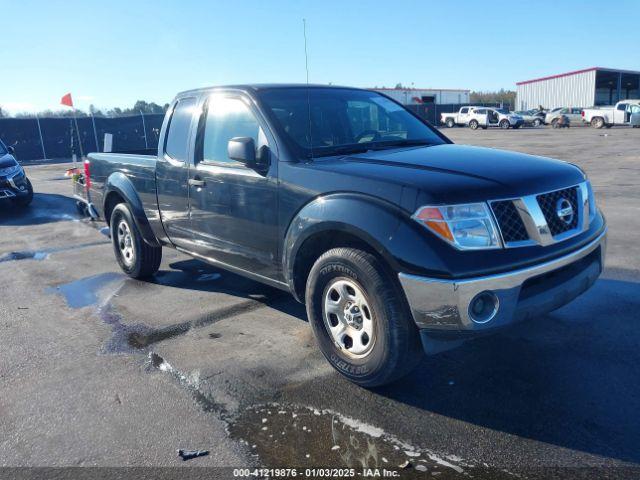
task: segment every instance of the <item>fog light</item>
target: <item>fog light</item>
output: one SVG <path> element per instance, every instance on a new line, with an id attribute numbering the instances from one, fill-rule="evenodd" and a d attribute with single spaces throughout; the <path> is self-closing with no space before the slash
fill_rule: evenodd
<path id="1" fill-rule="evenodd" d="M 499 302 L 497 297 L 493 292 L 485 291 L 476 295 L 469 304 L 469 315 L 472 321 L 481 324 L 489 322 L 497 313 L 499 306 Z"/>

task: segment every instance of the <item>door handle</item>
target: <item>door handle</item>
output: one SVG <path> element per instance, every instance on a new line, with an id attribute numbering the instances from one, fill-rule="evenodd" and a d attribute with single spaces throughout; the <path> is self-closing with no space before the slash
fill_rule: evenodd
<path id="1" fill-rule="evenodd" d="M 206 185 L 206 182 L 203 180 L 195 178 L 188 180 L 188 184 L 191 186 L 200 187 L 202 187 Z"/>

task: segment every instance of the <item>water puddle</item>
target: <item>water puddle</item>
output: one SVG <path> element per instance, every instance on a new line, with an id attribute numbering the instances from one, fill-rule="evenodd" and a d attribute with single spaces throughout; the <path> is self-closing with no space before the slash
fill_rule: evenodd
<path id="1" fill-rule="evenodd" d="M 5 262 L 24 260 L 30 259 L 37 260 L 42 260 L 46 259 L 49 255 L 49 253 L 45 251 L 19 251 L 17 252 L 11 252 L 0 257 L 0 263 Z"/>
<path id="2" fill-rule="evenodd" d="M 269 467 L 297 466 L 302 467 L 356 468 L 358 472 L 364 469 L 384 469 L 399 472 L 403 478 L 423 478 L 427 474 L 444 479 L 466 477 L 468 468 L 473 468 L 475 478 L 481 471 L 453 455 L 441 455 L 429 450 L 416 448 L 398 439 L 379 428 L 359 421 L 330 410 L 320 410 L 307 407 L 276 404 L 268 404 L 247 408 L 230 426 L 231 436 L 243 442 L 258 455 L 262 463 Z M 503 478 L 494 471 L 490 478 Z"/>
<path id="3" fill-rule="evenodd" d="M 103 241 L 101 242 L 93 242 L 82 244 L 51 248 L 38 251 L 19 251 L 13 252 L 0 256 L 0 263 L 7 262 L 25 260 L 33 259 L 34 260 L 45 260 L 52 254 L 69 251 L 73 251 L 84 248 L 100 245 L 105 245 L 109 243 Z"/>
<path id="4" fill-rule="evenodd" d="M 69 307 L 74 309 L 97 305 L 101 297 L 105 294 L 110 298 L 113 293 L 104 291 L 115 282 L 123 279 L 123 275 L 115 272 L 107 272 L 80 279 L 60 286 L 47 288 L 45 292 L 51 294 L 59 294 L 64 297 Z"/>
<path id="5" fill-rule="evenodd" d="M 137 339 L 149 335 L 152 329 L 144 324 L 136 324 L 130 325 L 122 322 L 122 317 L 109 302 L 98 309 L 98 316 L 102 322 L 110 326 L 112 330 L 112 336 L 101 346 L 100 354 L 133 354 L 145 352 L 145 345 L 140 345 Z"/>

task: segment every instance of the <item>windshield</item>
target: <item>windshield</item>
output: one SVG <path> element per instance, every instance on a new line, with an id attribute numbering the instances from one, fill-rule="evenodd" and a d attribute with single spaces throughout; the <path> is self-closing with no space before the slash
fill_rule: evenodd
<path id="1" fill-rule="evenodd" d="M 0 140 L 0 156 L 6 155 L 8 152 L 4 144 Z"/>
<path id="2" fill-rule="evenodd" d="M 301 157 L 310 157 L 362 152 L 373 149 L 391 148 L 397 146 L 430 145 L 447 143 L 436 132 L 409 112 L 402 106 L 375 92 L 352 89 L 291 87 L 293 88 L 277 88 L 261 91 L 259 96 L 269 111 L 276 127 Z"/>

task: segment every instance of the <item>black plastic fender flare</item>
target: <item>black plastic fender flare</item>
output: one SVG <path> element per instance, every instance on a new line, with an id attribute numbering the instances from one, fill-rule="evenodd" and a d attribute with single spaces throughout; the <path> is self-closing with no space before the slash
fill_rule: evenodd
<path id="1" fill-rule="evenodd" d="M 105 183 L 103 211 L 106 217 L 106 206 L 111 194 L 115 192 L 124 199 L 127 205 L 131 211 L 138 230 L 140 231 L 145 242 L 151 246 L 159 246 L 161 245 L 152 230 L 140 199 L 131 181 L 122 172 L 115 172 L 110 175 Z M 105 218 L 108 224 L 111 219 Z"/>
<path id="2" fill-rule="evenodd" d="M 399 206 L 379 198 L 363 194 L 346 192 L 329 194 L 315 198 L 299 210 L 287 228 L 281 253 L 283 277 L 295 296 L 295 274 L 299 251 L 306 241 L 319 233 L 337 231 L 347 233 L 365 243 L 376 252 L 395 273 L 403 271 L 412 273 L 418 270 L 446 271 L 446 265 L 433 247 L 434 243 L 443 243 L 411 219 L 411 215 Z"/>

